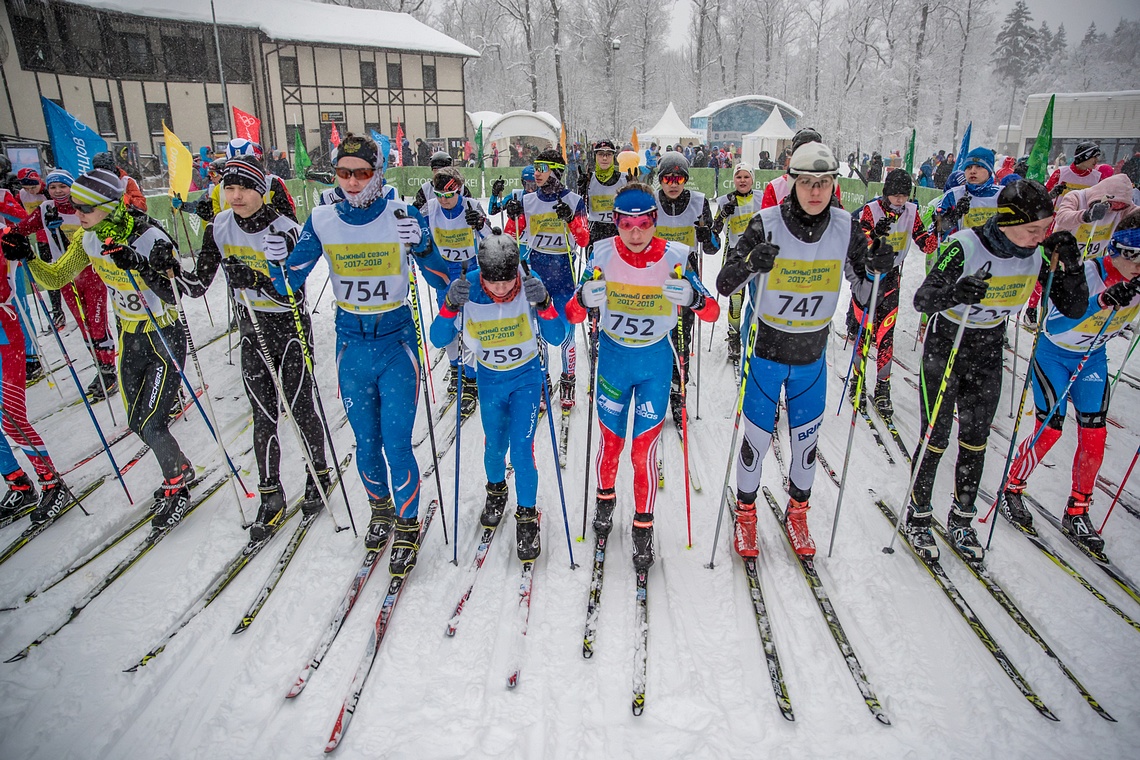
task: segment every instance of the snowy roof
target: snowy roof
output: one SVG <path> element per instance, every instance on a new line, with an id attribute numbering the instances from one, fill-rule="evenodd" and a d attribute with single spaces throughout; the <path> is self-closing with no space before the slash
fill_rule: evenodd
<path id="1" fill-rule="evenodd" d="M 468 116 L 474 128 L 477 130 L 481 122 L 484 126 L 484 129 L 487 130 L 503 116 L 500 113 L 491 111 L 475 111 L 468 112 Z"/>
<path id="2" fill-rule="evenodd" d="M 479 58 L 478 52 L 407 14 L 315 3 L 304 0 L 241 0 L 241 2 L 216 2 L 218 24 L 259 30 L 269 39 L 280 42 L 300 42 L 421 52 Z M 67 0 L 76 4 L 100 10 L 163 19 L 204 23 L 212 23 L 210 0 Z"/>
<path id="3" fill-rule="evenodd" d="M 789 139 L 795 136 L 795 132 L 788 127 L 781 114 L 779 108 L 773 108 L 764 123 L 754 131 L 744 137 L 748 137 L 784 139 Z"/>
<path id="4" fill-rule="evenodd" d="M 485 134 L 489 134 L 489 140 L 493 141 L 518 136 L 538 137 L 554 143 L 559 142 L 561 125 L 557 118 L 546 112 L 538 111 L 516 110 L 504 114 L 493 122 L 484 126 Z"/>
<path id="5" fill-rule="evenodd" d="M 730 105 L 747 102 L 761 102 L 775 104 L 785 111 L 794 115 L 798 118 L 802 118 L 804 112 L 778 99 L 767 96 L 753 95 L 745 95 L 732 98 L 713 101 L 704 108 L 693 114 L 690 118 L 707 117 Z"/>
<path id="6" fill-rule="evenodd" d="M 1075 98 L 1085 98 L 1100 99 L 1116 97 L 1136 97 L 1140 96 L 1140 90 L 1123 90 L 1121 91 L 1093 92 L 1073 93 L 1043 93 L 1031 94 L 1027 96 L 1027 100 L 1047 100 L 1055 94 L 1058 99 Z"/>
<path id="7" fill-rule="evenodd" d="M 691 130 L 680 118 L 672 102 L 670 102 L 662 116 L 654 126 L 641 132 L 639 136 L 659 141 L 674 142 L 684 139 L 704 140 L 704 136 Z"/>

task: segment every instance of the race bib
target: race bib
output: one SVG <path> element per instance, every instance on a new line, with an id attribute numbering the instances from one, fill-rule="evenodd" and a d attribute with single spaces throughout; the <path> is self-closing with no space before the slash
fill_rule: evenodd
<path id="1" fill-rule="evenodd" d="M 461 262 L 469 259 L 474 245 L 474 233 L 470 227 L 463 227 L 456 229 L 433 228 L 433 234 L 434 240 L 443 258 L 448 261 Z"/>
<path id="2" fill-rule="evenodd" d="M 657 226 L 655 235 L 668 241 L 680 243 L 692 248 L 694 247 L 696 242 L 695 233 L 695 228 L 691 225 L 683 227 L 669 227 Z"/>
<path id="3" fill-rule="evenodd" d="M 563 252 L 567 249 L 566 236 L 566 224 L 552 212 L 534 214 L 528 218 L 527 223 L 532 248 L 550 252 Z"/>
<path id="4" fill-rule="evenodd" d="M 516 316 L 492 320 L 476 321 L 468 319 L 466 323 L 466 331 L 475 338 L 479 346 L 476 350 L 476 357 L 480 364 L 496 370 L 508 370 L 524 364 L 535 355 L 537 347 L 528 313 Z"/>

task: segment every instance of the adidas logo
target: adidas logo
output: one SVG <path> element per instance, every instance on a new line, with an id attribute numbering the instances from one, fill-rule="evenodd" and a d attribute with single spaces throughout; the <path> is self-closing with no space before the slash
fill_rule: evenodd
<path id="1" fill-rule="evenodd" d="M 1088 382 L 1102 382 L 1104 381 L 1099 372 L 1093 372 L 1082 378 L 1083 381 Z"/>
<path id="2" fill-rule="evenodd" d="M 635 409 L 635 414 L 638 416 L 650 419 L 656 419 L 658 416 L 651 402 L 647 401 L 642 404 L 639 404 Z"/>

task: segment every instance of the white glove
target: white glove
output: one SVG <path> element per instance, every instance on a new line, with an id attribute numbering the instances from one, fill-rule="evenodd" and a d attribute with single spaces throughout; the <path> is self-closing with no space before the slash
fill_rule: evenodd
<path id="1" fill-rule="evenodd" d="M 694 291 L 692 286 L 688 279 L 683 278 L 671 278 L 664 283 L 663 288 L 665 298 L 677 306 L 686 307 L 691 306 L 694 295 Z"/>
<path id="2" fill-rule="evenodd" d="M 279 266 L 284 262 L 288 255 L 287 241 L 284 235 L 277 233 L 269 232 L 264 239 L 264 255 L 267 260 Z"/>
<path id="3" fill-rule="evenodd" d="M 422 238 L 422 230 L 418 221 L 414 218 L 407 217 L 396 220 L 396 227 L 400 243 L 408 244 L 413 246 L 419 244 Z"/>
<path id="4" fill-rule="evenodd" d="M 604 305 L 606 298 L 606 283 L 604 279 L 598 279 L 585 282 L 580 288 L 578 296 L 580 303 L 587 308 L 599 308 Z"/>

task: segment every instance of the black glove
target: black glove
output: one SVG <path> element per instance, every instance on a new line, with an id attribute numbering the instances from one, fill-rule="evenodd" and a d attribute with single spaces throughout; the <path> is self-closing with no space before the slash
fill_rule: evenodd
<path id="1" fill-rule="evenodd" d="M 0 238 L 0 249 L 7 260 L 12 261 L 25 261 L 30 259 L 34 256 L 34 252 L 30 243 L 27 237 L 14 231 L 9 231 Z"/>
<path id="2" fill-rule="evenodd" d="M 1063 194 L 1067 189 L 1067 185 L 1063 182 L 1059 182 L 1050 192 L 1050 197 L 1055 199 Z"/>
<path id="3" fill-rule="evenodd" d="M 209 193 L 203 193 L 197 202 L 195 210 L 196 215 L 200 217 L 203 221 L 210 222 L 214 219 L 213 202 Z"/>
<path id="4" fill-rule="evenodd" d="M 1073 272 L 1081 266 L 1081 255 L 1077 241 L 1074 235 L 1068 231 L 1058 231 L 1049 235 L 1041 244 L 1043 248 L 1051 254 L 1056 252 L 1059 261 L 1066 272 Z"/>
<path id="5" fill-rule="evenodd" d="M 485 217 L 474 207 L 468 206 L 464 215 L 465 221 L 468 226 L 477 231 L 483 229 L 485 222 Z"/>
<path id="6" fill-rule="evenodd" d="M 990 275 L 986 273 L 983 277 L 976 274 L 962 276 L 953 286 L 953 296 L 958 304 L 972 305 L 979 303 L 983 300 L 988 289 L 987 281 Z"/>
<path id="7" fill-rule="evenodd" d="M 558 219 L 568 224 L 572 221 L 574 216 L 573 209 L 566 203 L 560 199 L 554 204 L 553 209 Z"/>
<path id="8" fill-rule="evenodd" d="M 697 242 L 707 246 L 711 246 L 713 236 L 711 227 L 706 224 L 702 221 L 695 224 L 695 234 Z"/>
<path id="9" fill-rule="evenodd" d="M 872 274 L 885 274 L 893 270 L 896 253 L 892 246 L 883 237 L 876 237 L 865 258 L 865 269 Z"/>
<path id="10" fill-rule="evenodd" d="M 501 195 L 505 188 L 505 180 L 501 177 L 493 181 L 491 188 L 491 195 L 496 197 Z"/>
<path id="11" fill-rule="evenodd" d="M 971 204 L 971 197 L 968 193 L 964 193 L 962 197 L 956 202 L 954 209 L 954 219 L 962 219 L 969 211 Z"/>
<path id="12" fill-rule="evenodd" d="M 1101 293 L 1098 299 L 1098 304 L 1103 308 L 1119 309 L 1128 306 L 1140 291 L 1140 280 L 1135 279 L 1114 284 Z"/>
<path id="13" fill-rule="evenodd" d="M 56 207 L 52 204 L 44 213 L 44 222 L 47 229 L 54 232 L 62 227 L 63 222 L 62 217 Z"/>
<path id="14" fill-rule="evenodd" d="M 507 201 L 504 207 L 509 218 L 513 219 L 517 219 L 523 216 L 523 204 L 518 198 L 514 197 Z"/>
<path id="15" fill-rule="evenodd" d="M 719 215 L 721 218 L 726 219 L 734 214 L 737 209 L 736 196 L 735 194 L 729 194 L 721 205 Z"/>
<path id="16" fill-rule="evenodd" d="M 150 252 L 149 263 L 151 268 L 159 272 L 166 273 L 172 271 L 176 273 L 180 271 L 180 265 L 178 261 L 177 256 L 172 245 L 166 241 L 160 240 L 155 243 Z"/>
<path id="17" fill-rule="evenodd" d="M 1086 223 L 1098 222 L 1105 217 L 1110 208 L 1110 202 L 1102 200 L 1096 202 L 1087 209 L 1082 216 L 1082 221 Z"/>
<path id="18" fill-rule="evenodd" d="M 258 272 L 239 259 L 233 256 L 228 256 L 223 258 L 221 263 L 225 271 L 227 281 L 230 287 L 235 290 L 250 289 L 256 289 L 260 287 L 263 276 Z"/>
<path id="19" fill-rule="evenodd" d="M 771 233 L 768 233 L 768 240 L 761 242 L 745 255 L 744 262 L 750 272 L 761 274 L 769 273 L 773 268 L 775 261 L 779 253 L 779 246 L 771 242 Z"/>
<path id="20" fill-rule="evenodd" d="M 881 238 L 889 234 L 890 229 L 896 220 L 892 219 L 888 216 L 885 216 L 875 224 L 873 231 L 873 236 Z"/>
<path id="21" fill-rule="evenodd" d="M 120 270 L 137 270 L 147 263 L 141 255 L 128 245 L 109 239 L 103 243 L 102 250 L 103 255 L 109 257 Z"/>

